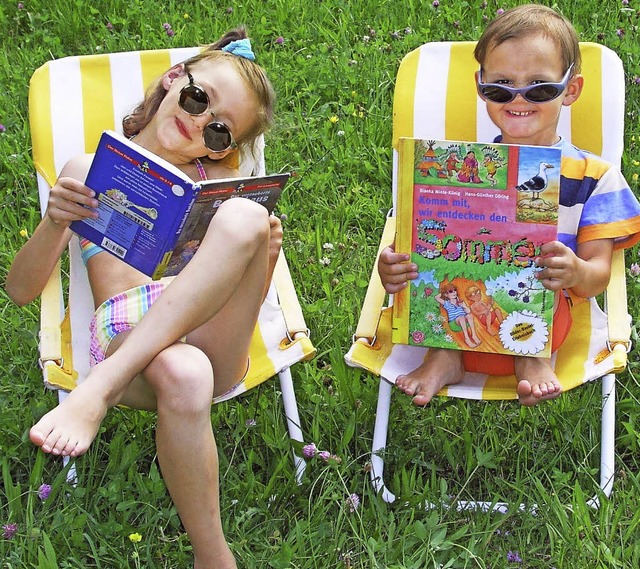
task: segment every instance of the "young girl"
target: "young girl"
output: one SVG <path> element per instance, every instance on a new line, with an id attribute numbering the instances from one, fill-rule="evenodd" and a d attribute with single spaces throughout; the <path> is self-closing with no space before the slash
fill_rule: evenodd
<path id="1" fill-rule="evenodd" d="M 226 201 L 213 219 L 198 251 L 178 277 L 155 282 L 93 244 L 81 243 L 96 308 L 91 327 L 91 355 L 94 366 L 86 379 L 56 408 L 47 414 L 29 431 L 32 442 L 51 454 L 75 457 L 87 451 L 108 409 L 116 404 L 157 411 L 156 449 L 164 478 L 193 547 L 195 569 L 237 567 L 223 534 L 219 507 L 217 451 L 210 421 L 211 399 L 231 390 L 241 381 L 247 368 L 250 339 L 275 265 L 282 238 L 281 223 L 262 206 L 244 198 Z M 262 69 L 256 64 L 244 29 L 238 28 L 196 56 L 167 70 L 149 90 L 143 102 L 123 122 L 124 133 L 141 145 L 178 166 L 195 180 L 240 175 L 233 167 L 240 147 L 251 148 L 256 137 L 266 131 L 273 117 L 274 92 Z M 30 239 L 17 254 L 6 280 L 7 293 L 22 306 L 38 296 L 72 235 L 68 224 L 84 217 L 97 217 L 97 201 L 92 190 L 83 184 L 93 156 L 85 154 L 68 161 L 51 191 L 46 213 Z"/>

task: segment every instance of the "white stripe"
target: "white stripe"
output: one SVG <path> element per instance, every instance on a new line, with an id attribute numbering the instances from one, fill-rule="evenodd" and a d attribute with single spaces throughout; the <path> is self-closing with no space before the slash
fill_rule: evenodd
<path id="1" fill-rule="evenodd" d="M 132 111 L 137 104 L 142 101 L 144 94 L 144 90 L 141 65 L 139 52 L 128 52 L 124 53 L 110 54 L 111 77 L 113 94 L 114 129 L 118 132 L 122 132 L 122 118 Z"/>
<path id="2" fill-rule="evenodd" d="M 57 176 L 68 160 L 74 156 L 84 153 L 85 144 L 84 139 L 83 116 L 82 89 L 79 61 L 79 57 L 71 57 L 49 62 L 50 77 L 52 126 L 54 155 L 54 163 Z"/>
<path id="3" fill-rule="evenodd" d="M 187 48 L 179 48 L 171 49 L 169 54 L 171 63 L 172 66 L 182 62 L 196 55 L 201 51 L 200 48 L 194 47 L 189 47 Z"/>
<path id="4" fill-rule="evenodd" d="M 420 48 L 420 56 L 416 72 L 417 72 L 414 103 L 414 138 L 433 139 L 445 139 L 445 108 L 451 46 L 450 42 L 426 44 Z"/>
<path id="5" fill-rule="evenodd" d="M 602 46 L 602 76 L 603 98 L 603 148 L 602 157 L 620 168 L 623 149 L 624 123 L 625 81 L 622 63 L 617 54 L 608 48 Z"/>

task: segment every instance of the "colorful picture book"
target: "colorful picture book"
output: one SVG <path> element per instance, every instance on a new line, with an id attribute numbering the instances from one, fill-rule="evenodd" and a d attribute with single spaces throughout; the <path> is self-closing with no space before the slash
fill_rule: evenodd
<path id="1" fill-rule="evenodd" d="M 285 174 L 194 182 L 175 166 L 115 132 L 105 131 L 101 138 L 85 183 L 97 193 L 99 216 L 97 220 L 89 218 L 71 223 L 71 229 L 79 235 L 96 244 L 154 279 L 178 274 L 196 252 L 213 216 L 224 201 L 231 198 L 244 197 L 260 203 L 272 211 L 290 175 Z"/>
<path id="2" fill-rule="evenodd" d="M 392 339 L 396 343 L 472 351 L 543 357 L 550 357 L 554 293 L 544 288 L 537 276 L 536 258 L 542 245 L 557 238 L 557 229 L 561 150 L 555 147 L 523 146 L 455 141 L 422 140 L 402 138 L 399 143 L 396 251 L 410 254 L 412 262 L 418 265 L 419 277 L 394 298 Z"/>

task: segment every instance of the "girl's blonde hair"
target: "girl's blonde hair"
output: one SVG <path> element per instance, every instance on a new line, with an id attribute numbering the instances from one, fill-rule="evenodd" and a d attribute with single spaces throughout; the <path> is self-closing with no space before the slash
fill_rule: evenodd
<path id="1" fill-rule="evenodd" d="M 581 69 L 581 58 L 577 33 L 569 20 L 551 8 L 535 4 L 526 4 L 507 10 L 498 16 L 488 25 L 477 44 L 474 53 L 476 60 L 483 66 L 489 51 L 494 48 L 511 39 L 522 38 L 527 36 L 541 34 L 555 43 L 560 48 L 564 71 L 573 63 L 572 75 L 580 73 Z"/>
<path id="2" fill-rule="evenodd" d="M 250 150 L 256 138 L 265 133 L 273 123 L 273 116 L 275 104 L 275 94 L 273 88 L 262 67 L 247 58 L 221 51 L 223 47 L 236 40 L 247 38 L 247 33 L 245 28 L 241 26 L 228 32 L 216 42 L 208 46 L 198 54 L 182 62 L 186 69 L 191 68 L 202 62 L 224 61 L 234 66 L 248 88 L 254 95 L 258 106 L 254 110 L 256 118 L 251 129 L 235 140 L 239 148 L 227 156 L 237 161 L 237 151 L 244 146 Z M 162 75 L 149 86 L 142 102 L 128 115 L 124 117 L 122 125 L 124 134 L 129 137 L 133 137 L 149 124 L 167 93 L 162 84 Z"/>

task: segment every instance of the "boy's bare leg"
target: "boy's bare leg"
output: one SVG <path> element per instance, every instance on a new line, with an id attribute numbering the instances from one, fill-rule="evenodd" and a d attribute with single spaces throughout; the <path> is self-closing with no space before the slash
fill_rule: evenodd
<path id="1" fill-rule="evenodd" d="M 462 362 L 462 352 L 458 350 L 452 350 L 431 348 L 428 353 L 426 360 L 417 368 L 408 374 L 399 376 L 396 380 L 396 386 L 405 393 L 413 397 L 413 403 L 418 406 L 423 406 L 429 403 L 433 397 L 445 386 L 459 383 L 464 377 L 464 368 Z"/>
<path id="2" fill-rule="evenodd" d="M 533 406 L 540 402 L 556 398 L 561 394 L 562 388 L 552 368 L 550 359 L 546 358 L 524 357 L 514 357 L 515 374 L 518 381 L 517 390 L 518 398 L 521 404 L 527 406 Z"/>

